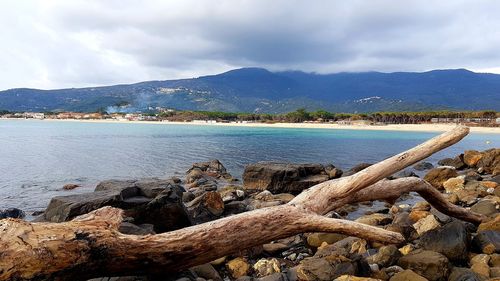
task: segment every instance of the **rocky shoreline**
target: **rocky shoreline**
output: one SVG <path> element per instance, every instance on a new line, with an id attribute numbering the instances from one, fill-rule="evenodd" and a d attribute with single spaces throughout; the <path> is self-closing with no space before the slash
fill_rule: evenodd
<path id="1" fill-rule="evenodd" d="M 352 218 L 359 222 L 402 233 L 408 242 L 402 245 L 385 245 L 339 234 L 327 233 L 305 233 L 242 251 L 236 255 L 224 257 L 207 264 L 194 267 L 189 270 L 163 276 L 107 277 L 95 280 L 215 280 L 257 280 L 261 281 L 326 280 L 448 280 L 500 280 L 500 253 L 500 149 L 492 149 L 482 152 L 470 150 L 453 158 L 442 159 L 435 168 L 431 163 L 423 162 L 390 177 L 397 178 L 425 174 L 424 179 L 446 196 L 448 201 L 490 218 L 478 226 L 443 215 L 414 193 L 406 195 L 394 202 L 365 202 L 353 205 L 347 205 L 328 214 L 329 217 Z M 218 160 L 196 163 L 186 172 L 185 178 L 172 177 L 168 179 L 111 180 L 100 182 L 92 193 L 54 197 L 45 211 L 35 221 L 62 222 L 105 206 L 111 206 L 124 209 L 126 218 L 120 227 L 120 233 L 146 235 L 165 232 L 248 211 L 287 203 L 303 190 L 321 182 L 353 174 L 369 166 L 369 163 L 362 163 L 347 171 L 342 171 L 333 165 L 261 162 L 248 165 L 245 169 L 242 182 L 232 177 Z M 24 217 L 22 210 L 10 210 L 0 211 L 0 217 Z"/>

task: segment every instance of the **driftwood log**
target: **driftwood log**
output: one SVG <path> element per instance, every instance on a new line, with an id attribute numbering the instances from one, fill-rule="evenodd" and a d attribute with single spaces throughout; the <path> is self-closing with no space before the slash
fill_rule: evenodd
<path id="1" fill-rule="evenodd" d="M 89 278 L 103 276 L 152 275 L 189 268 L 241 250 L 304 232 L 336 232 L 380 242 L 398 244 L 404 242 L 403 236 L 398 233 L 346 220 L 328 218 L 323 215 L 345 204 L 378 199 L 395 199 L 405 192 L 416 191 L 442 213 L 474 223 L 481 223 L 482 217 L 447 202 L 443 196 L 425 181 L 417 178 L 406 178 L 394 180 L 383 179 L 457 142 L 469 133 L 468 127 L 458 127 L 416 147 L 373 165 L 351 176 L 321 183 L 303 192 L 287 204 L 248 212 L 162 234 L 141 236 L 122 234 L 117 230 L 122 220 L 122 210 L 106 207 L 63 223 L 33 223 L 15 219 L 0 220 L 0 280 L 84 280 Z"/>

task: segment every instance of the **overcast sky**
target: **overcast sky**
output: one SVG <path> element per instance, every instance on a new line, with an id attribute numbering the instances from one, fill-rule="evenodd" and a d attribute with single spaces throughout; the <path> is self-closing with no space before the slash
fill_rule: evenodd
<path id="1" fill-rule="evenodd" d="M 118 0 L 84 1 L 74 0 L 0 0 L 0 89 L 19 87 L 51 88 L 88 86 L 194 77 L 222 72 L 233 68 L 255 66 L 276 70 L 301 70 L 311 72 L 328 73 L 346 71 L 419 71 L 448 68 L 466 68 L 477 71 L 500 73 L 500 1 L 461 1 L 457 0 L 439 1 L 390 1 L 372 0 L 324 1 L 264 0 L 260 1 L 216 0 L 140 1 Z"/>

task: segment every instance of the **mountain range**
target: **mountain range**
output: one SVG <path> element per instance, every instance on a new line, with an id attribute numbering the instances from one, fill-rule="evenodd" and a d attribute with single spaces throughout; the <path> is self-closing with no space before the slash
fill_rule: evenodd
<path id="1" fill-rule="evenodd" d="M 49 90 L 21 88 L 0 91 L 0 110 L 21 111 L 68 111 L 91 112 L 99 110 L 127 112 L 146 111 L 150 108 L 160 107 L 184 110 L 279 113 L 292 111 L 298 108 L 313 110 L 322 109 L 334 112 L 416 111 L 448 109 L 453 110 L 493 110 L 500 111 L 500 75 L 487 73 L 476 73 L 465 69 L 437 70 L 422 72 L 396 72 L 392 73 L 370 72 L 325 74 L 308 73 L 296 71 L 273 72 L 260 68 L 240 68 L 220 74 L 187 79 L 139 82 L 135 84 Z"/>

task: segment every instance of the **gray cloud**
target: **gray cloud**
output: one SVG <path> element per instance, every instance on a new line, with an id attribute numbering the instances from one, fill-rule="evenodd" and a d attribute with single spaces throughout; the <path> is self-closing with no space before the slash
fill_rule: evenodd
<path id="1" fill-rule="evenodd" d="M 0 89 L 15 87 L 38 87 L 42 88 L 73 87 L 189 77 L 221 72 L 235 67 L 260 66 L 275 70 L 293 69 L 323 73 L 346 71 L 421 71 L 438 68 L 467 68 L 479 71 L 500 72 L 500 17 L 500 1 L 423 1 L 353 0 L 349 1 L 241 0 L 196 1 L 192 0 L 165 1 L 157 0 L 146 1 L 116 0 L 109 1 L 59 0 L 20 1 L 7 0 L 0 2 L 0 32 L 2 39 L 0 46 Z"/>

